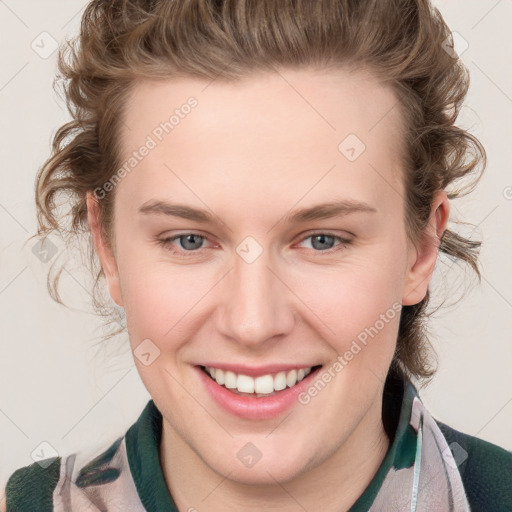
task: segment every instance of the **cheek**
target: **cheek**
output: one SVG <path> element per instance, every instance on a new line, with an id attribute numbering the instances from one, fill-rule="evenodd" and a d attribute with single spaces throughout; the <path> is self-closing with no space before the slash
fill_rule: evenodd
<path id="1" fill-rule="evenodd" d="M 211 270 L 208 278 L 206 267 L 179 265 L 148 258 L 148 253 L 131 252 L 124 255 L 120 260 L 118 265 L 124 304 L 131 343 L 135 345 L 142 340 L 148 338 L 154 340 L 158 345 L 171 343 L 186 337 L 182 332 L 194 311 L 194 307 L 205 297 L 212 286 Z"/>
<path id="2" fill-rule="evenodd" d="M 356 263 L 344 265 L 335 270 L 301 279 L 299 293 L 309 307 L 323 324 L 322 331 L 330 345 L 340 354 L 350 349 L 354 341 L 362 347 L 374 339 L 384 340 L 370 351 L 366 350 L 367 356 L 376 357 L 393 350 L 397 335 L 401 308 L 401 301 L 403 282 L 403 260 L 405 256 L 389 252 L 379 251 L 379 256 L 360 260 Z M 362 362 L 363 358 L 357 358 Z"/>
<path id="3" fill-rule="evenodd" d="M 332 275 L 321 277 L 316 277 L 313 281 L 314 286 L 308 287 L 307 280 L 303 280 L 302 286 L 307 288 L 306 294 L 309 302 L 315 306 L 315 310 L 321 310 L 324 314 L 323 318 L 330 320 L 334 324 L 349 325 L 353 322 L 357 324 L 363 319 L 372 319 L 375 315 L 385 311 L 400 294 L 396 281 L 380 274 L 372 275 L 367 271 L 360 274 L 353 272 L 347 273 L 341 272 L 337 275 Z"/>
<path id="4" fill-rule="evenodd" d="M 383 313 L 389 317 L 398 310 L 392 306 L 401 300 L 403 284 L 403 268 L 406 256 L 398 245 L 387 241 L 347 255 L 346 259 L 328 266 L 305 264 L 290 268 L 283 267 L 280 273 L 299 300 L 290 295 L 290 307 L 301 308 L 303 316 L 321 333 L 340 354 L 350 342 L 374 326 Z M 118 267 L 131 344 L 135 346 L 147 337 L 158 343 L 179 343 L 175 340 L 186 340 L 186 326 L 208 318 L 199 319 L 196 315 L 205 315 L 216 305 L 211 302 L 219 299 L 218 290 L 212 289 L 224 273 L 206 263 L 197 265 L 177 264 L 148 257 L 150 252 L 126 247 L 119 251 Z M 398 323 L 398 317 L 387 322 L 384 331 L 388 330 L 389 324 Z"/>

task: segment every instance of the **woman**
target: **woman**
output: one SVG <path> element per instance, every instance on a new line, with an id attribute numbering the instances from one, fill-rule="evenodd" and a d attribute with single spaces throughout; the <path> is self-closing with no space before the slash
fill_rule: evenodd
<path id="1" fill-rule="evenodd" d="M 55 197 L 69 192 L 73 219 L 71 233 L 90 232 L 91 245 L 113 301 L 125 311 L 130 344 L 139 374 L 152 399 L 128 432 L 78 464 L 75 453 L 17 470 L 6 485 L 6 510 L 248 511 L 253 510 L 511 510 L 512 455 L 500 447 L 455 430 L 433 418 L 423 406 L 414 383 L 432 378 L 431 356 L 424 328 L 430 281 L 439 251 L 468 263 L 478 273 L 476 244 L 447 229 L 451 200 L 459 194 L 454 185 L 484 165 L 484 152 L 478 140 L 454 124 L 468 87 L 467 71 L 447 48 L 450 30 L 426 0 L 275 2 L 268 0 L 159 2 L 118 0 L 91 2 L 84 13 L 78 44 L 67 60 L 62 52 L 60 67 L 74 120 L 56 133 L 53 156 L 39 172 L 36 196 L 41 238 L 60 227 Z"/>

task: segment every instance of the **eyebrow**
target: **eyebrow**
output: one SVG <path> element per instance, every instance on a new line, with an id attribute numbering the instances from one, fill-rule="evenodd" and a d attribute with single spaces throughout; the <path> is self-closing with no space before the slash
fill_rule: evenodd
<path id="1" fill-rule="evenodd" d="M 284 222 L 291 224 L 296 224 L 314 220 L 320 220 L 358 212 L 367 213 L 377 213 L 376 209 L 364 202 L 347 199 L 343 199 L 303 208 L 293 211 L 284 216 Z M 138 210 L 142 214 L 158 214 L 178 217 L 202 223 L 213 223 L 216 216 L 205 210 L 199 209 L 184 205 L 171 203 L 159 200 L 153 200 L 143 204 Z"/>

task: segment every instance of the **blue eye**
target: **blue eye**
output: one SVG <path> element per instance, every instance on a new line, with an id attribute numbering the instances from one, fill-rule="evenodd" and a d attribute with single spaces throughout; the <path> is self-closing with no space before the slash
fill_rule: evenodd
<path id="1" fill-rule="evenodd" d="M 341 246 L 347 245 L 350 241 L 337 236 L 326 233 L 315 233 L 305 237 L 302 241 L 309 239 L 312 240 L 311 244 L 314 249 L 319 249 L 317 250 L 321 252 L 328 251 L 338 246 L 333 245 L 336 240 L 339 240 Z"/>
<path id="2" fill-rule="evenodd" d="M 162 239 L 158 239 L 159 244 L 179 256 L 185 256 L 199 253 L 203 248 L 203 242 L 208 238 L 197 233 L 190 232 L 180 234 Z M 311 245 L 314 252 L 321 253 L 331 253 L 342 249 L 350 244 L 351 240 L 325 232 L 315 232 L 301 239 L 301 243 L 308 239 L 312 240 Z M 179 241 L 180 248 L 176 248 L 175 241 Z M 340 242 L 336 246 L 336 241 Z"/>
<path id="3" fill-rule="evenodd" d="M 198 244 L 198 238 L 200 243 L 206 238 L 196 233 L 187 233 L 181 234 L 160 240 L 159 239 L 159 243 L 165 247 L 172 246 L 172 241 L 179 240 L 182 249 L 186 252 L 194 252 L 200 248 L 201 243 Z"/>

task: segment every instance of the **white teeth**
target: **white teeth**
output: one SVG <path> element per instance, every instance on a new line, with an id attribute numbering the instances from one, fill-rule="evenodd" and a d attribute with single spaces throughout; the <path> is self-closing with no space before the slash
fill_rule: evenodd
<path id="1" fill-rule="evenodd" d="M 225 381 L 225 374 L 223 370 L 219 369 L 215 369 L 215 378 L 216 382 L 220 385 L 224 385 Z"/>
<path id="2" fill-rule="evenodd" d="M 238 375 L 237 380 L 237 390 L 240 392 L 250 393 L 254 393 L 255 383 L 254 379 L 251 377 L 244 375 Z"/>
<path id="3" fill-rule="evenodd" d="M 258 377 L 254 380 L 255 384 L 254 387 L 256 393 L 263 394 L 268 394 L 274 392 L 274 380 L 272 375 L 267 375 Z"/>
<path id="4" fill-rule="evenodd" d="M 236 374 L 231 371 L 225 371 L 221 369 L 209 367 L 205 367 L 207 372 L 219 385 L 223 385 L 229 389 L 236 389 L 242 393 L 254 393 L 258 395 L 266 395 L 271 394 L 275 391 L 280 391 L 286 389 L 286 387 L 292 387 L 305 378 L 311 371 L 311 367 L 298 369 L 294 369 L 288 372 L 282 371 L 274 375 L 269 374 L 256 377 L 257 378 L 241 374 Z"/>
<path id="5" fill-rule="evenodd" d="M 237 377 L 234 373 L 230 371 L 226 371 L 224 374 L 225 383 L 224 384 L 226 388 L 231 389 L 235 389 L 237 386 Z"/>
<path id="6" fill-rule="evenodd" d="M 291 370 L 287 375 L 286 382 L 288 387 L 291 387 L 295 385 L 297 381 L 297 371 L 295 370 Z"/>
<path id="7" fill-rule="evenodd" d="M 283 371 L 277 374 L 274 378 L 274 390 L 278 391 L 286 388 L 286 373 Z"/>

